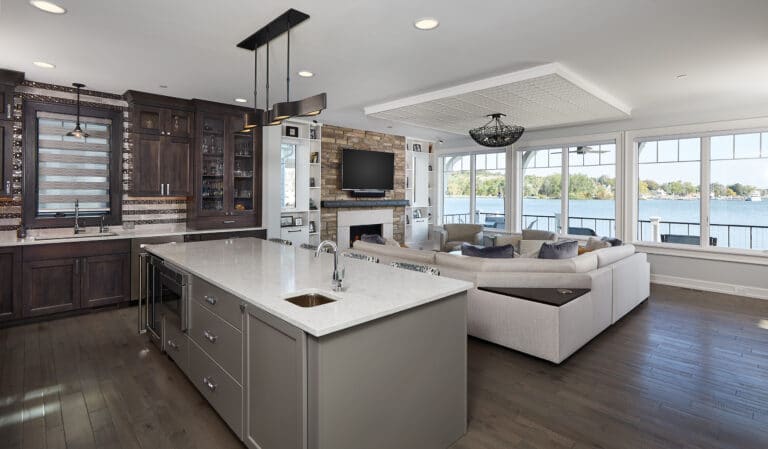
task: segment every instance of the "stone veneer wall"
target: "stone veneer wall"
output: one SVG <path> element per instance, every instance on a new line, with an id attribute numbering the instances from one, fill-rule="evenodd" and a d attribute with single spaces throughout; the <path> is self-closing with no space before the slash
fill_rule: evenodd
<path id="1" fill-rule="evenodd" d="M 0 231 L 15 231 L 22 224 L 23 190 L 23 101 L 30 101 L 63 104 L 75 104 L 75 88 L 29 81 L 25 81 L 15 89 L 13 115 L 14 119 L 13 140 L 13 169 L 12 182 L 13 198 L 0 200 Z M 139 224 L 186 223 L 186 198 L 145 198 L 133 197 L 124 194 L 122 198 L 122 210 L 123 222 L 131 221 Z M 124 115 L 124 129 L 122 153 L 123 157 L 122 173 L 123 191 L 129 191 L 133 165 L 132 158 L 131 127 L 130 114 L 123 96 L 95 91 L 83 90 L 81 96 L 81 104 L 89 107 L 115 109 L 122 111 Z"/>
<path id="2" fill-rule="evenodd" d="M 395 161 L 394 190 L 387 192 L 384 199 L 405 199 L 405 137 L 329 125 L 324 125 L 322 129 L 322 171 L 321 200 L 354 200 L 349 193 L 341 190 L 340 186 L 341 174 L 340 170 L 341 158 L 341 150 L 345 148 L 389 152 L 395 153 Z M 337 241 L 337 212 L 345 210 L 362 210 L 359 208 L 321 208 L 322 219 L 321 239 Z M 394 223 L 394 238 L 400 242 L 404 240 L 404 225 L 405 207 L 395 207 L 393 211 Z M 374 207 L 370 209 L 383 209 L 392 207 Z"/>

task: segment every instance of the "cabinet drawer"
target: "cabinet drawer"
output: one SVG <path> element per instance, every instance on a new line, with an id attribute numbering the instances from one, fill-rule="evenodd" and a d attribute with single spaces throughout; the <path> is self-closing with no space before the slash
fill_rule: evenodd
<path id="1" fill-rule="evenodd" d="M 190 337 L 238 382 L 242 384 L 242 333 L 209 311 L 198 302 L 192 302 L 191 324 L 189 332 Z"/>
<path id="2" fill-rule="evenodd" d="M 185 374 L 189 374 L 189 368 L 188 364 L 189 358 L 189 341 L 188 336 L 180 331 L 177 326 L 171 322 L 166 322 L 164 349 L 169 356 L 181 369 Z"/>
<path id="3" fill-rule="evenodd" d="M 192 292 L 192 296 L 206 308 L 213 312 L 239 330 L 242 330 L 243 312 L 240 307 L 241 301 L 234 296 L 198 278 L 193 278 Z"/>
<path id="4" fill-rule="evenodd" d="M 242 405 L 243 397 L 243 391 L 240 385 L 229 376 L 202 350 L 193 342 L 190 345 L 189 375 L 192 382 L 221 417 L 228 424 L 238 437 L 242 438 L 243 409 Z"/>

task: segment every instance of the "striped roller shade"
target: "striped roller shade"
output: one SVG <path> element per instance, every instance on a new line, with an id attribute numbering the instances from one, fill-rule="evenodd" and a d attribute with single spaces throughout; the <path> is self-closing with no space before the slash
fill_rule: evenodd
<path id="1" fill-rule="evenodd" d="M 81 127 L 89 134 L 89 138 L 81 139 L 65 135 L 75 127 L 76 116 L 43 112 L 37 112 L 38 132 L 38 215 L 42 216 L 63 213 L 67 215 L 74 213 L 74 201 L 79 200 L 81 212 L 91 215 L 106 214 L 110 209 L 110 120 L 87 117 L 81 117 Z"/>

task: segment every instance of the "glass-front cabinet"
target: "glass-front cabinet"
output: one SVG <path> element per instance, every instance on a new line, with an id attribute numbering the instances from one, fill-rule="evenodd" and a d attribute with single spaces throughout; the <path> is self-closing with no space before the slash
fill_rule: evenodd
<path id="1" fill-rule="evenodd" d="M 256 226 L 260 224 L 261 147 L 260 143 L 261 129 L 243 133 L 242 109 L 197 100 L 195 116 L 197 123 L 196 144 L 195 191 L 194 206 L 188 212 L 188 224 L 195 229 Z"/>

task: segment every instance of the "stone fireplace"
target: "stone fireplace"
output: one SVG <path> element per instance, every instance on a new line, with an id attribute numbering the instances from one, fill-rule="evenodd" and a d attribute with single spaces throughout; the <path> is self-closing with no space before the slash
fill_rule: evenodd
<path id="1" fill-rule="evenodd" d="M 354 234 L 360 236 L 363 234 L 376 233 L 386 238 L 393 238 L 394 220 L 393 209 L 377 209 L 373 210 L 365 209 L 366 210 L 344 211 L 337 212 L 337 244 L 340 249 L 344 249 L 349 248 L 351 243 L 354 241 L 353 228 L 356 228 Z M 372 230 L 377 232 L 369 232 Z"/>

